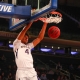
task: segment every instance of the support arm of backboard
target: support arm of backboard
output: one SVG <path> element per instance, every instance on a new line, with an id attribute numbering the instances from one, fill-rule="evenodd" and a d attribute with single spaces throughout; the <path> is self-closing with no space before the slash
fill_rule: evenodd
<path id="1" fill-rule="evenodd" d="M 8 28 L 12 31 L 16 30 L 24 26 L 29 22 L 32 20 L 34 20 L 40 17 L 45 15 L 46 13 L 50 13 L 49 12 L 57 9 L 57 0 L 51 0 L 51 4 L 47 5 L 47 8 L 46 6 L 37 11 L 36 12 L 34 15 L 33 14 L 29 20 L 25 19 L 21 22 L 15 25 L 11 25 L 10 23 L 10 28 Z M 10 22 L 11 24 L 11 19 Z"/>

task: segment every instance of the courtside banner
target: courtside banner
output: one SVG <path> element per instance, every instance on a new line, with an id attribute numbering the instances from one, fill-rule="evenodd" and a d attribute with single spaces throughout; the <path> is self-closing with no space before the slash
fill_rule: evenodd
<path id="1" fill-rule="evenodd" d="M 0 4 L 0 17 L 5 18 L 13 18 L 26 19 L 31 17 L 31 6 L 30 5 L 26 6 L 14 6 L 13 4 L 1 3 Z"/>

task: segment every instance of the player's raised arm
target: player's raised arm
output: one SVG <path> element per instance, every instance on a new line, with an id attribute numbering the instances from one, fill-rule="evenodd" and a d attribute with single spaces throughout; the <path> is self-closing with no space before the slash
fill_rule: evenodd
<path id="1" fill-rule="evenodd" d="M 44 38 L 45 30 L 46 32 L 47 23 L 44 23 L 40 32 L 38 36 L 33 42 L 34 48 L 39 42 L 40 44 L 40 41 Z"/>
<path id="2" fill-rule="evenodd" d="M 22 40 L 25 35 L 27 31 L 31 26 L 33 22 L 31 22 L 27 24 L 28 25 L 24 27 L 17 37 L 18 40 Z"/>

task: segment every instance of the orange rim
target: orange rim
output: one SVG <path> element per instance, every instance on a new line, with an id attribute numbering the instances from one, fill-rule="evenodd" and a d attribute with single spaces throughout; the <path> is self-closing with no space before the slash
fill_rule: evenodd
<path id="1" fill-rule="evenodd" d="M 54 11 L 50 12 L 52 14 L 58 14 L 61 18 L 62 16 L 62 14 L 58 12 Z"/>
<path id="2" fill-rule="evenodd" d="M 40 19 L 35 19 L 34 22 L 36 22 Z"/>
<path id="3" fill-rule="evenodd" d="M 39 18 L 39 20 L 44 21 L 47 19 L 45 18 Z"/>

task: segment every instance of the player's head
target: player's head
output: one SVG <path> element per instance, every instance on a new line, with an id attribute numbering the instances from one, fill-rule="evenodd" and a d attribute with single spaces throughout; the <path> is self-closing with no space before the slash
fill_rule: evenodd
<path id="1" fill-rule="evenodd" d="M 23 43 L 25 44 L 28 43 L 29 37 L 30 36 L 26 33 L 27 34 L 23 37 L 22 42 Z"/>

